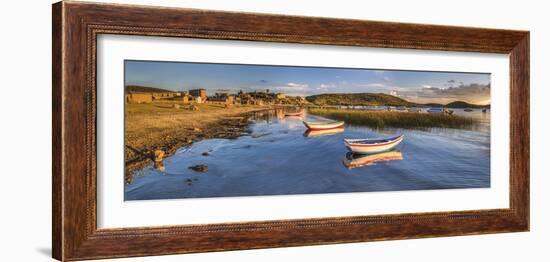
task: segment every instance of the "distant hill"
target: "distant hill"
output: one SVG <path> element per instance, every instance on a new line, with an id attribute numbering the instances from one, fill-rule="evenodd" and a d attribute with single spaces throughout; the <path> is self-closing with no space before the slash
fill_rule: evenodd
<path id="1" fill-rule="evenodd" d="M 447 105 L 436 103 L 427 103 L 425 104 L 420 104 L 420 106 L 427 107 L 444 107 Z"/>
<path id="2" fill-rule="evenodd" d="M 163 89 L 151 87 L 142 86 L 130 85 L 128 86 L 126 86 L 125 91 L 127 93 L 157 93 L 174 92 L 174 91 Z"/>
<path id="3" fill-rule="evenodd" d="M 306 100 L 314 104 L 319 105 L 344 105 L 367 106 L 418 106 L 418 104 L 407 101 L 398 97 L 386 94 L 380 93 L 351 93 L 347 94 L 341 93 L 339 94 L 323 94 L 308 96 L 307 95 Z"/>
<path id="4" fill-rule="evenodd" d="M 305 97 L 307 101 L 316 105 L 321 105 L 332 106 L 336 105 L 373 106 L 396 106 L 419 107 L 436 107 L 459 108 L 490 108 L 490 105 L 478 105 L 472 104 L 462 101 L 455 101 L 447 104 L 431 103 L 422 104 L 411 102 L 395 96 L 381 93 L 337 93 L 333 94 L 322 94 L 309 96 Z"/>
<path id="5" fill-rule="evenodd" d="M 449 103 L 445 106 L 448 108 L 488 108 L 491 106 L 489 105 L 478 105 L 472 104 L 462 101 L 456 101 Z"/>

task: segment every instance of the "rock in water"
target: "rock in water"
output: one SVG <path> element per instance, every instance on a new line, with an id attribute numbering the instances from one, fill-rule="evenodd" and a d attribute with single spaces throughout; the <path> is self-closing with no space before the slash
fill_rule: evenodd
<path id="1" fill-rule="evenodd" d="M 202 156 L 209 156 L 210 154 L 208 152 L 204 152 L 203 151 Z"/>
<path id="2" fill-rule="evenodd" d="M 207 172 L 208 170 L 208 166 L 204 165 L 197 165 L 189 167 L 191 169 L 198 172 Z"/>
<path id="3" fill-rule="evenodd" d="M 165 152 L 162 150 L 155 150 L 154 153 L 154 161 L 157 162 L 162 162 L 165 155 Z"/>
<path id="4" fill-rule="evenodd" d="M 165 170 L 165 166 L 164 165 L 162 162 L 155 162 L 154 164 L 154 168 L 159 169 L 157 170 L 163 171 Z"/>

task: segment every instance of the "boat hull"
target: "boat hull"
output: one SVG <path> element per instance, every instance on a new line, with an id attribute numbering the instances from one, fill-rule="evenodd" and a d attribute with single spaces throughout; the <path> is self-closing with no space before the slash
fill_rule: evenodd
<path id="1" fill-rule="evenodd" d="M 402 135 L 398 137 L 397 138 L 387 142 L 374 144 L 355 143 L 352 141 L 348 140 L 344 140 L 345 145 L 348 149 L 350 151 L 355 153 L 364 154 L 370 154 L 379 153 L 391 150 L 392 149 L 401 143 L 403 139 L 403 135 Z"/>
<path id="2" fill-rule="evenodd" d="M 315 123 L 307 122 L 303 121 L 304 125 L 310 130 L 324 130 L 340 128 L 344 126 L 344 122 L 342 121 L 330 123 Z"/>

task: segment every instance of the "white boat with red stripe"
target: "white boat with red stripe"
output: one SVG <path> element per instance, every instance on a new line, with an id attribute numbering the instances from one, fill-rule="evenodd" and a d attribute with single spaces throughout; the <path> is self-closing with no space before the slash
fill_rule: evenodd
<path id="1" fill-rule="evenodd" d="M 304 125 L 310 130 L 324 130 L 331 129 L 340 128 L 344 126 L 344 122 L 343 121 L 329 122 L 309 122 L 303 121 Z"/>
<path id="2" fill-rule="evenodd" d="M 344 139 L 344 143 L 347 148 L 352 152 L 363 154 L 370 154 L 383 152 L 388 151 L 392 149 L 402 142 L 404 138 L 404 135 L 392 136 L 394 137 L 371 139 Z"/>

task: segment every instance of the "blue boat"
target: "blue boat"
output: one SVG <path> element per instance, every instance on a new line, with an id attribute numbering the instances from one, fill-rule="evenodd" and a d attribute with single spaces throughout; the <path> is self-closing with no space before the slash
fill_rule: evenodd
<path id="1" fill-rule="evenodd" d="M 442 108 L 430 108 L 426 111 L 429 113 L 445 113 L 445 110 Z"/>
<path id="2" fill-rule="evenodd" d="M 429 113 L 436 113 L 447 114 L 452 115 L 454 111 L 453 110 L 449 110 L 445 108 L 441 108 L 440 107 L 436 108 L 430 108 L 426 111 Z"/>

